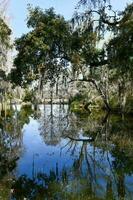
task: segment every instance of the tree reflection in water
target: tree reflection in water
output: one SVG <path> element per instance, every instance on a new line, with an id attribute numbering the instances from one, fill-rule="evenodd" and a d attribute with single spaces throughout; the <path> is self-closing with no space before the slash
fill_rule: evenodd
<path id="1" fill-rule="evenodd" d="M 104 199 L 110 200 L 117 199 L 133 199 L 133 155 L 132 157 L 133 149 L 133 119 L 130 117 L 124 117 L 112 115 L 93 114 L 81 116 L 70 112 L 67 106 L 62 107 L 57 105 L 52 107 L 45 105 L 46 106 L 40 106 L 41 117 L 40 115 L 37 120 L 37 114 L 35 117 L 40 125 L 39 132 L 44 141 L 45 145 L 58 149 L 60 156 L 58 161 L 54 163 L 54 168 L 51 164 L 51 168 L 49 171 L 34 169 L 32 169 L 34 173 L 31 178 L 25 171 L 25 174 L 15 178 L 10 182 L 10 188 L 12 184 L 12 195 L 11 199 L 25 199 L 23 198 L 32 199 L 55 199 L 72 200 Z M 35 168 L 34 161 L 35 157 L 33 156 L 31 161 L 33 164 L 32 168 Z M 22 145 L 22 133 L 20 139 L 20 150 Z M 69 158 L 69 163 L 65 163 L 65 157 Z M 30 116 L 34 117 L 34 114 L 32 113 L 23 116 Z M 21 126 L 20 131 L 24 123 L 21 119 Z M 16 116 L 21 116 L 23 112 Z M 49 161 L 53 158 L 49 156 Z M 19 156 L 22 155 L 18 150 Z M 9 139 L 10 143 L 12 140 L 10 137 Z M 1 140 L 3 145 L 5 143 Z M 5 177 L 4 173 L 1 174 Z M 14 167 L 8 171 L 11 171 Z"/>
<path id="2" fill-rule="evenodd" d="M 17 166 L 17 162 L 21 154 L 22 140 L 23 142 L 22 135 L 22 129 L 25 123 L 29 123 L 29 118 L 33 111 L 31 107 L 32 106 L 22 106 L 20 110 L 15 106 L 11 106 L 10 109 L 6 109 L 6 116 L 1 113 L 0 120 L 0 199 L 5 200 L 9 199 L 10 197 L 10 192 L 12 181 L 14 177 L 14 170 Z"/>

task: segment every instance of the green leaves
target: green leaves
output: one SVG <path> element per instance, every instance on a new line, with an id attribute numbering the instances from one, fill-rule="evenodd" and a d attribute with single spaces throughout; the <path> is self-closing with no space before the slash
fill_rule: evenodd
<path id="1" fill-rule="evenodd" d="M 10 43 L 10 39 L 11 31 L 7 24 L 6 23 L 2 18 L 0 15 L 0 64 L 3 65 L 1 64 L 5 63 L 7 56 L 7 50 L 11 47 Z"/>
<path id="2" fill-rule="evenodd" d="M 123 16 L 120 24 L 117 29 L 118 29 L 118 33 L 117 34 L 109 43 L 107 48 L 109 60 L 109 67 L 112 68 L 116 68 L 119 72 L 121 74 L 125 74 L 129 73 L 132 77 L 133 73 L 133 33 L 133 4 L 130 4 L 123 13 Z"/>
<path id="3" fill-rule="evenodd" d="M 11 32 L 11 30 L 1 17 L 0 18 L 0 43 L 3 43 L 3 45 L 9 46 L 9 39 Z"/>
<path id="4" fill-rule="evenodd" d="M 44 12 L 39 7 L 33 8 L 29 7 L 29 16 L 27 20 L 27 26 L 32 29 L 30 32 L 17 39 L 15 43 L 18 54 L 14 62 L 16 69 L 11 73 L 19 72 L 21 79 L 19 83 L 21 86 L 26 81 L 30 82 L 34 81 L 33 79 L 29 80 L 28 78 L 31 73 L 35 74 L 39 77 L 45 78 L 48 81 L 54 82 L 56 78 L 66 66 L 67 60 L 66 60 L 69 47 L 70 29 L 68 22 L 66 22 L 62 16 L 55 14 L 53 8 L 49 9 Z M 64 60 L 65 62 L 61 62 Z"/>

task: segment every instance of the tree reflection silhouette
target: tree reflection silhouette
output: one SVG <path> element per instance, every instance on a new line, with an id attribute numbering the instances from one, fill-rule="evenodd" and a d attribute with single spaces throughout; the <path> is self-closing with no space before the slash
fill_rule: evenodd
<path id="1" fill-rule="evenodd" d="M 129 192 L 125 184 L 125 177 L 129 175 L 133 174 L 133 159 L 130 153 L 122 151 L 122 141 L 127 141 L 130 137 L 130 142 L 127 142 L 126 150 L 133 144 L 132 131 L 132 123 L 129 117 L 125 117 L 124 122 L 122 116 L 108 115 L 108 114 L 99 118 L 90 115 L 85 118 L 66 111 L 66 113 L 60 114 L 60 111 L 55 111 L 56 115 L 52 113 L 50 120 L 46 122 L 47 126 L 51 123 L 54 131 L 51 136 L 47 136 L 50 134 L 47 130 L 47 134 L 44 129 L 41 134 L 47 144 L 47 138 L 49 138 L 49 144 L 53 145 L 53 141 L 57 141 L 54 145 L 61 143 L 61 140 L 66 139 L 66 143 L 61 148 L 61 154 L 63 150 L 64 151 L 70 154 L 74 159 L 73 165 L 70 171 L 72 171 L 73 179 L 77 178 L 75 176 L 79 177 L 81 180 L 85 175 L 89 187 L 90 186 L 93 193 L 97 195 L 100 190 L 104 191 L 101 197 L 107 199 L 120 198 L 125 198 L 128 192 Z M 105 184 L 105 188 L 101 185 L 104 179 Z M 59 128 L 59 121 L 63 122 Z M 62 119 L 58 117 L 62 115 Z M 133 191 L 131 191 L 132 195 L 133 197 Z"/>
<path id="2" fill-rule="evenodd" d="M 57 105 L 52 107 L 46 105 L 44 109 L 40 108 L 41 116 L 37 119 L 40 125 L 40 134 L 45 144 L 54 148 L 58 147 L 60 158 L 55 160 L 54 169 L 52 164 L 49 171 L 44 169 L 41 171 L 33 166 L 34 170 L 31 178 L 26 173 L 21 176 L 12 177 L 10 181 L 5 181 L 5 183 L 10 182 L 9 187 L 10 189 L 12 184 L 12 195 L 11 199 L 15 200 L 27 198 L 28 199 L 56 199 L 71 200 L 104 199 L 109 200 L 116 199 L 133 198 L 133 189 L 129 186 L 132 181 L 128 182 L 128 178 L 133 176 L 133 159 L 132 155 L 133 139 L 132 119 L 127 117 L 123 119 L 121 116 L 103 115 L 99 116 L 95 115 L 82 116 L 71 113 L 67 106 L 63 108 Z M 5 178 L 7 174 L 14 170 L 18 158 L 21 154 L 22 133 L 21 131 L 24 124 L 29 122 L 31 116 L 34 118 L 34 110 L 31 108 L 28 109 L 22 108 L 17 114 L 8 119 L 1 129 L 0 139 L 1 143 L 1 150 L 0 159 L 1 169 L 6 171 L 0 171 L 1 180 Z M 13 128 L 8 128 L 7 124 L 12 119 Z M 68 163 L 62 164 L 65 156 L 69 158 Z M 20 130 L 18 134 L 15 130 Z M 48 159 L 53 159 L 49 155 Z M 33 157 L 33 164 L 34 162 L 34 155 Z M 6 183 L 5 185 L 2 187 L 6 187 Z"/>
<path id="3" fill-rule="evenodd" d="M 10 191 L 12 180 L 14 177 L 13 172 L 17 165 L 17 162 L 21 154 L 22 140 L 22 129 L 25 123 L 29 123 L 29 118 L 33 112 L 32 108 L 27 106 L 23 106 L 19 111 L 15 105 L 15 107 L 11 106 L 10 109 L 6 110 L 6 116 L 0 116 L 0 197 L 2 200 L 6 199 L 5 200 L 10 198 Z"/>

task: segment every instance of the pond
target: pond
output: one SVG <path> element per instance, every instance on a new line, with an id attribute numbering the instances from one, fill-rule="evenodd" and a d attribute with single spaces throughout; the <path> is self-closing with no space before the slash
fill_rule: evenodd
<path id="1" fill-rule="evenodd" d="M 7 110 L 0 118 L 0 200 L 19 200 L 23 199 L 34 200 L 105 200 L 133 200 L 133 120 L 132 116 L 110 115 L 106 113 L 84 114 L 72 113 L 67 105 L 38 105 L 37 108 L 33 106 L 23 106 L 17 105 Z"/>

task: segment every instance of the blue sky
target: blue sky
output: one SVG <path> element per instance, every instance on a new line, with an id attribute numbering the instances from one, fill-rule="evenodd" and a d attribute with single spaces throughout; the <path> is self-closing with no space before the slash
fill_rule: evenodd
<path id="1" fill-rule="evenodd" d="M 11 20 L 10 18 L 10 23 L 14 33 L 14 37 L 19 37 L 24 33 L 28 31 L 27 27 L 26 26 L 27 8 L 27 4 L 31 4 L 34 6 L 39 6 L 44 9 L 46 9 L 50 7 L 54 7 L 57 13 L 63 14 L 66 19 L 70 19 L 74 11 L 74 9 L 78 1 L 79 0 L 10 0 L 9 11 L 8 10 Z M 125 7 L 127 3 L 131 2 L 131 0 L 112 0 L 113 4 L 114 5 L 116 9 L 121 10 Z"/>

